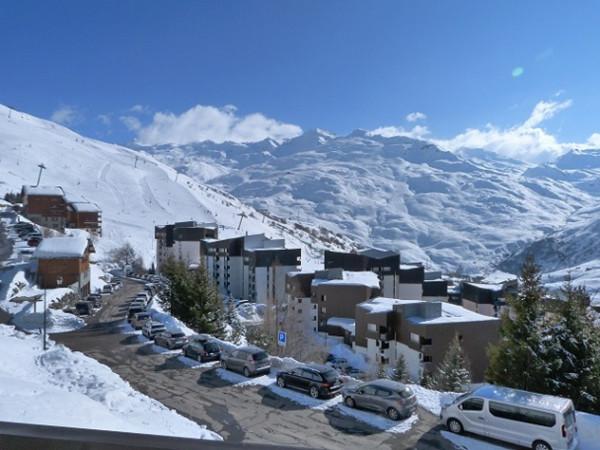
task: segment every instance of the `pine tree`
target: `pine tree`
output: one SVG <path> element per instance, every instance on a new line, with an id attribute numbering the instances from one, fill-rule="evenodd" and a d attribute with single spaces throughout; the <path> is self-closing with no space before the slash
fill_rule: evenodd
<path id="1" fill-rule="evenodd" d="M 470 365 L 462 349 L 458 336 L 456 334 L 450 344 L 441 363 L 438 366 L 435 372 L 430 379 L 429 384 L 429 388 L 441 391 L 458 392 L 463 392 L 467 389 L 471 382 Z"/>
<path id="2" fill-rule="evenodd" d="M 233 303 L 229 303 L 225 308 L 225 314 L 224 319 L 226 323 L 230 326 L 230 335 L 229 337 L 231 341 L 236 344 L 240 344 L 242 339 L 245 335 L 245 328 L 240 319 L 234 307 Z"/>
<path id="3" fill-rule="evenodd" d="M 546 379 L 545 392 L 550 394 L 562 396 L 571 399 L 579 410 L 596 413 L 600 411 L 600 341 L 597 330 L 586 312 L 586 308 L 589 303 L 589 296 L 583 287 L 574 287 L 569 278 L 562 289 L 564 301 L 559 309 L 557 317 L 544 332 L 544 344 L 542 357 L 547 361 L 549 369 Z"/>
<path id="4" fill-rule="evenodd" d="M 406 383 L 408 380 L 408 376 L 406 364 L 406 360 L 402 354 L 400 354 L 397 359 L 395 368 L 392 373 L 392 379 L 399 382 Z"/>
<path id="5" fill-rule="evenodd" d="M 389 378 L 387 371 L 383 363 L 381 362 L 382 361 L 378 362 L 376 375 L 378 379 L 387 378 Z"/>
<path id="6" fill-rule="evenodd" d="M 541 308 L 544 292 L 541 282 L 541 277 L 539 269 L 531 255 L 526 258 L 522 268 L 520 292 L 515 298 L 508 298 L 511 313 L 505 313 L 502 319 L 500 331 L 501 337 L 499 343 L 490 349 L 490 363 L 487 373 L 487 378 L 490 382 L 509 387 L 539 392 L 543 390 L 545 377 L 548 371 L 547 365 L 540 355 L 542 340 L 541 332 L 543 320 L 543 313 Z"/>

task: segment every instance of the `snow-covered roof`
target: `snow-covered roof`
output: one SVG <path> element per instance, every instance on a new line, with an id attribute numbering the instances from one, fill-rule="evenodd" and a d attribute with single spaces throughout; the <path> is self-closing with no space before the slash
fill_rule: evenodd
<path id="1" fill-rule="evenodd" d="M 342 279 L 312 279 L 312 286 L 323 285 L 356 285 L 365 286 L 373 288 L 379 288 L 380 284 L 378 276 L 374 272 L 368 271 L 342 271 Z"/>
<path id="2" fill-rule="evenodd" d="M 327 325 L 341 328 L 355 335 L 355 320 L 350 318 L 336 317 L 331 317 L 327 319 Z"/>
<path id="3" fill-rule="evenodd" d="M 520 405 L 540 408 L 560 412 L 564 411 L 564 409 L 573 405 L 570 399 L 547 395 L 503 387 L 492 385 L 485 385 L 471 392 L 472 394 L 481 397 L 492 400 L 502 401 Z"/>
<path id="4" fill-rule="evenodd" d="M 88 238 L 83 234 L 78 234 L 73 236 L 56 237 L 46 238 L 42 240 L 33 255 L 34 258 L 44 259 L 63 258 L 78 258 L 83 256 L 88 246 Z"/>
<path id="5" fill-rule="evenodd" d="M 24 186 L 24 193 L 27 195 L 52 196 L 64 196 L 64 190 L 59 186 Z"/>
<path id="6" fill-rule="evenodd" d="M 468 284 L 475 287 L 480 289 L 484 289 L 494 291 L 502 291 L 505 287 L 501 284 L 481 283 L 476 283 L 468 282 Z"/>
<path id="7" fill-rule="evenodd" d="M 441 312 L 441 316 L 433 318 L 424 318 L 417 316 L 413 316 L 408 318 L 411 322 L 419 324 L 426 324 L 459 323 L 485 321 L 495 321 L 500 319 L 483 315 L 469 310 L 461 306 L 445 302 L 441 302 L 442 307 Z"/>
<path id="8" fill-rule="evenodd" d="M 89 212 L 93 213 L 100 212 L 100 208 L 95 204 L 90 202 L 71 202 L 70 205 L 73 209 L 74 211 L 79 212 Z"/>
<path id="9" fill-rule="evenodd" d="M 425 303 L 421 300 L 402 300 L 384 297 L 376 297 L 376 298 L 363 302 L 358 305 L 360 308 L 365 309 L 371 313 L 378 313 L 389 312 L 393 310 L 394 305 Z"/>

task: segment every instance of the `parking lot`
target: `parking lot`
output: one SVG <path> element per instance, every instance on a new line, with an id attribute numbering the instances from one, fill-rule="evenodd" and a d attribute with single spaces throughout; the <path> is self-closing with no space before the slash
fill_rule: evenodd
<path id="1" fill-rule="evenodd" d="M 132 281 L 125 281 L 123 288 L 105 298 L 103 308 L 89 319 L 87 326 L 74 332 L 52 335 L 54 340 L 81 351 L 107 365 L 136 388 L 198 423 L 206 425 L 232 442 L 291 445 L 313 448 L 342 449 L 364 448 L 399 449 L 454 449 L 452 445 L 441 436 L 437 417 L 419 407 L 418 414 L 419 418 L 409 431 L 402 434 L 386 432 L 342 412 L 339 408 L 311 407 L 277 394 L 275 389 L 251 383 L 240 384 L 244 377 L 235 375 L 226 377 L 212 364 L 197 364 L 182 356 L 179 351 L 167 351 L 156 346 L 131 329 L 123 319 L 126 311 L 125 300 L 140 290 L 142 285 Z"/>

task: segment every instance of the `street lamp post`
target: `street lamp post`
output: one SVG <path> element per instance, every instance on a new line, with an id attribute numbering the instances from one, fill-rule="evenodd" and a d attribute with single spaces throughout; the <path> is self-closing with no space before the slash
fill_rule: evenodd
<path id="1" fill-rule="evenodd" d="M 43 351 L 47 350 L 47 289 L 45 286 L 44 291 L 44 301 L 43 322 Z M 61 276 L 57 277 L 56 282 L 57 286 L 61 286 L 63 282 L 63 278 Z"/>

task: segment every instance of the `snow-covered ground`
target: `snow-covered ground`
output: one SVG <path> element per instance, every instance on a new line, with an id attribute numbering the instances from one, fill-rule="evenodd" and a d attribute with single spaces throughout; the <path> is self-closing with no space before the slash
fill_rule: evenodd
<path id="1" fill-rule="evenodd" d="M 61 345 L 52 344 L 46 352 L 41 351 L 40 337 L 19 332 L 10 326 L 0 325 L 0 399 L 0 420 L 18 422 L 102 429 L 108 430 L 220 440 L 220 436 L 170 410 L 160 403 L 136 391 L 107 367 L 78 352 L 73 352 Z"/>

